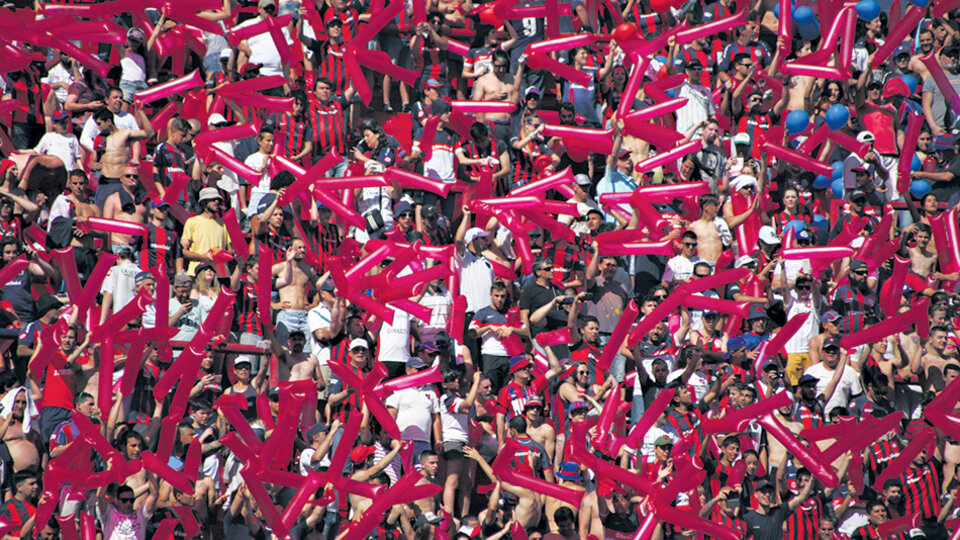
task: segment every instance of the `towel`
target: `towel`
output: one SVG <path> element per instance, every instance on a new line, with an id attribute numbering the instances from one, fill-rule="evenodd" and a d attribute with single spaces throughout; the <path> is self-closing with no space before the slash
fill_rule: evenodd
<path id="1" fill-rule="evenodd" d="M 39 411 L 32 397 L 29 389 L 24 386 L 12 388 L 0 401 L 0 414 L 7 417 L 13 409 L 15 399 L 18 393 L 22 391 L 25 393 L 27 404 L 24 413 L 22 432 L 25 434 L 31 430 L 33 420 L 39 415 Z"/>

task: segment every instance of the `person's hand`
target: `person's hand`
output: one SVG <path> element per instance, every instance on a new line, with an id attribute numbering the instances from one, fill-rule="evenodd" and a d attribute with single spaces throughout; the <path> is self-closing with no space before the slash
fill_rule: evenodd
<path id="1" fill-rule="evenodd" d="M 211 374 L 207 374 L 207 375 L 202 376 L 200 382 L 201 386 L 206 386 L 213 382 L 215 379 L 215 375 Z"/>
<path id="2" fill-rule="evenodd" d="M 599 250 L 599 246 L 598 242 L 594 240 L 591 244 L 591 248 L 593 256 L 596 257 L 598 254 Z"/>
<path id="3" fill-rule="evenodd" d="M 401 447 L 401 441 L 395 439 L 391 440 L 390 445 L 391 450 L 398 449 Z"/>
<path id="4" fill-rule="evenodd" d="M 467 205 L 462 205 L 462 211 L 463 215 L 468 215 L 472 212 L 470 212 L 470 207 Z"/>
<path id="5" fill-rule="evenodd" d="M 103 101 L 99 100 L 96 100 L 89 102 L 85 105 L 87 106 L 89 110 L 98 110 L 104 107 L 105 106 Z"/>
<path id="6" fill-rule="evenodd" d="M 464 455 L 468 458 L 479 462 L 482 458 L 476 449 L 472 447 L 468 446 L 464 446 L 462 450 Z"/>
<path id="7" fill-rule="evenodd" d="M 207 429 L 203 431 L 203 432 L 199 438 L 202 444 L 206 439 L 207 439 L 213 436 L 214 434 L 213 427 L 208 427 Z"/>
<path id="8" fill-rule="evenodd" d="M 751 361 L 756 359 L 759 353 L 759 351 L 758 350 L 754 350 L 746 353 L 746 357 Z"/>
<path id="9" fill-rule="evenodd" d="M 421 22 L 416 25 L 417 34 L 418 33 L 422 35 L 425 34 L 429 34 L 430 30 L 430 26 L 425 22 Z"/>
<path id="10" fill-rule="evenodd" d="M 325 384 L 322 380 L 317 380 L 316 383 L 316 387 L 317 391 L 323 391 L 325 388 Z"/>
<path id="11" fill-rule="evenodd" d="M 292 304 L 289 300 L 285 300 L 280 302 L 280 309 L 286 310 L 292 308 Z"/>
<path id="12" fill-rule="evenodd" d="M 301 6 L 298 10 L 298 15 L 302 18 L 306 17 L 307 13 L 307 9 L 301 5 Z"/>

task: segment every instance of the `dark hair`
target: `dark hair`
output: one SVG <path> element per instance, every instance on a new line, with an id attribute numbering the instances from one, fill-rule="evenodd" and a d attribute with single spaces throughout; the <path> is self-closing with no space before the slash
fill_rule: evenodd
<path id="1" fill-rule="evenodd" d="M 491 56 L 491 63 L 498 62 L 506 62 L 509 70 L 510 60 L 510 55 L 506 52 L 499 48 L 494 50 Z"/>
<path id="2" fill-rule="evenodd" d="M 0 372 L 0 390 L 8 390 L 21 384 L 21 382 L 18 378 L 15 371 L 11 369 Z"/>
<path id="3" fill-rule="evenodd" d="M 563 506 L 554 511 L 554 522 L 557 523 L 568 520 L 575 523 L 575 517 L 573 511 L 569 507 Z"/>
<path id="4" fill-rule="evenodd" d="M 81 404 L 88 400 L 92 400 L 95 398 L 91 394 L 84 392 L 80 392 L 74 400 L 74 406 L 75 408 Z"/>
<path id="5" fill-rule="evenodd" d="M 419 461 L 423 462 L 425 458 L 432 457 L 438 457 L 439 455 L 436 451 L 428 449 L 421 452 Z"/>
<path id="6" fill-rule="evenodd" d="M 305 110 L 308 105 L 308 98 L 305 92 L 301 89 L 297 89 L 290 93 L 290 97 L 293 97 L 295 101 L 301 105 Z"/>
<path id="7" fill-rule="evenodd" d="M 725 448 L 733 444 L 740 444 L 739 438 L 735 435 L 729 435 L 722 440 L 721 447 Z"/>
<path id="8" fill-rule="evenodd" d="M 122 484 L 124 485 L 120 485 L 116 488 L 115 495 L 118 499 L 123 495 L 127 493 L 134 494 L 134 489 L 126 484 Z"/>
<path id="9" fill-rule="evenodd" d="M 750 54 L 746 53 L 738 53 L 733 56 L 732 61 L 733 64 L 736 65 L 740 63 L 744 60 L 747 59 L 751 59 L 751 58 Z"/>
<path id="10" fill-rule="evenodd" d="M 318 78 L 317 78 L 314 85 L 314 89 L 316 89 L 316 85 L 322 83 L 326 84 L 327 85 L 331 88 L 331 91 L 334 87 L 333 83 L 329 78 L 325 77 L 320 77 Z"/>
<path id="11" fill-rule="evenodd" d="M 498 291 L 506 291 L 507 287 L 503 282 L 499 281 L 494 281 L 491 285 L 491 289 L 490 287 L 491 292 Z"/>
<path id="12" fill-rule="evenodd" d="M 40 475 L 37 471 L 31 468 L 15 472 L 13 476 L 13 482 L 14 486 L 19 486 L 19 484 L 30 479 L 39 479 Z"/>
<path id="13" fill-rule="evenodd" d="M 190 123 L 186 119 L 181 117 L 178 117 L 173 119 L 171 126 L 171 131 L 175 131 L 183 133 L 188 133 L 191 129 Z"/>
<path id="14" fill-rule="evenodd" d="M 296 177 L 290 172 L 286 170 L 281 170 L 270 180 L 270 189 L 275 191 L 290 186 L 296 181 Z"/>
<path id="15" fill-rule="evenodd" d="M 470 128 L 470 134 L 471 138 L 475 141 L 478 139 L 488 139 L 490 135 L 487 125 L 481 122 L 474 122 Z"/>
<path id="16" fill-rule="evenodd" d="M 205 398 L 201 397 L 196 397 L 189 400 L 189 406 L 191 410 L 203 410 L 212 408 L 212 403 Z"/>
<path id="17" fill-rule="evenodd" d="M 579 328 L 584 328 L 588 323 L 593 322 L 597 323 L 599 326 L 599 321 L 597 317 L 590 315 L 586 315 L 579 318 Z"/>
<path id="18" fill-rule="evenodd" d="M 687 230 L 682 234 L 681 239 L 688 239 L 697 240 L 698 238 L 696 233 L 690 230 Z"/>
<path id="19" fill-rule="evenodd" d="M 716 194 L 712 193 L 707 193 L 700 196 L 698 201 L 701 209 L 705 207 L 708 204 L 712 204 L 719 205 L 719 198 Z"/>
<path id="20" fill-rule="evenodd" d="M 114 117 L 112 112 L 107 108 L 103 108 L 94 114 L 94 121 L 105 121 L 109 120 L 113 123 Z"/>
<path id="21" fill-rule="evenodd" d="M 576 114 L 575 113 L 575 108 L 572 102 L 563 102 L 560 106 L 560 110 L 563 111 Z"/>
<path id="22" fill-rule="evenodd" d="M 868 514 L 874 509 L 878 506 L 882 507 L 886 510 L 886 503 L 879 499 L 877 499 L 867 503 L 865 510 Z"/>
<path id="23" fill-rule="evenodd" d="M 523 416 L 515 416 L 510 420 L 508 424 L 510 428 L 520 433 L 525 433 L 527 428 L 527 422 Z"/>
<path id="24" fill-rule="evenodd" d="M 256 138 L 258 142 L 262 140 L 265 134 L 269 134 L 274 135 L 276 130 L 267 125 L 262 125 Z"/>
<path id="25" fill-rule="evenodd" d="M 114 92 L 119 92 L 122 96 L 123 92 L 123 91 L 121 87 L 114 85 L 112 85 L 108 87 L 106 91 L 105 96 L 109 98 L 110 94 Z"/>
<path id="26" fill-rule="evenodd" d="M 902 489 L 903 486 L 901 481 L 897 478 L 888 478 L 883 482 L 882 489 L 885 490 L 891 487 L 899 487 Z"/>

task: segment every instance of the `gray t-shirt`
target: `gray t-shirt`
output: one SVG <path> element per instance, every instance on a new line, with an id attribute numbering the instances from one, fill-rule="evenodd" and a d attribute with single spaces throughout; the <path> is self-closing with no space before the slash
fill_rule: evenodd
<path id="1" fill-rule="evenodd" d="M 950 129 L 956 122 L 957 118 L 957 114 L 950 105 L 943 93 L 936 83 L 932 76 L 927 76 L 923 82 L 923 93 L 928 93 L 932 94 L 932 100 L 931 107 L 934 119 L 942 126 Z M 944 71 L 955 91 L 960 92 L 960 76 Z"/>

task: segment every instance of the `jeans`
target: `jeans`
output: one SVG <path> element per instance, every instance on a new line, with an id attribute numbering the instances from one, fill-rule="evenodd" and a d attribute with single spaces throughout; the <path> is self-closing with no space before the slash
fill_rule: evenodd
<path id="1" fill-rule="evenodd" d="M 617 382 L 623 382 L 625 374 L 625 369 L 626 357 L 621 354 L 618 347 L 617 355 L 614 358 L 608 371 L 608 374 L 613 376 Z M 604 348 L 608 345 L 611 335 L 602 333 L 599 336 L 599 341 Z M 619 347 L 619 343 L 615 346 Z"/>
<path id="2" fill-rule="evenodd" d="M 505 356 L 498 356 L 482 354 L 482 371 L 490 380 L 493 395 L 498 395 L 506 382 L 509 375 L 509 357 Z"/>
<path id="3" fill-rule="evenodd" d="M 345 175 L 348 165 L 348 160 L 344 160 L 330 168 L 324 175 L 325 177 L 330 178 L 337 178 L 342 177 Z M 322 157 L 317 155 L 314 159 L 314 164 Z"/>
<path id="4" fill-rule="evenodd" d="M 258 342 L 263 341 L 263 337 L 254 333 L 242 332 L 239 338 L 239 343 L 246 345 L 256 345 Z M 255 374 L 259 372 L 260 364 L 260 355 L 248 355 L 252 360 L 251 373 Z"/>
<path id="5" fill-rule="evenodd" d="M 140 91 L 148 88 L 146 82 L 142 81 L 137 81 L 121 80 L 119 86 L 123 92 L 122 97 L 125 102 L 132 103 L 134 94 Z"/>
<path id="6" fill-rule="evenodd" d="M 288 346 L 288 342 L 289 334 L 295 330 L 301 330 L 305 336 L 308 332 L 307 314 L 307 310 L 282 310 L 277 313 L 276 336 L 279 344 L 283 346 Z M 303 352 L 310 352 L 310 340 L 308 339 Z"/>

